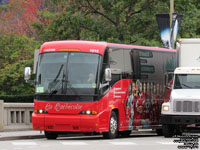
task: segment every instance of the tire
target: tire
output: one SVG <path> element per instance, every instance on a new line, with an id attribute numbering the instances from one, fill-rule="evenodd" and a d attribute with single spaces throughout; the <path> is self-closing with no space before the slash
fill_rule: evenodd
<path id="1" fill-rule="evenodd" d="M 49 140 L 56 139 L 58 137 L 58 133 L 56 132 L 45 131 L 45 137 Z"/>
<path id="2" fill-rule="evenodd" d="M 111 113 L 109 124 L 109 132 L 105 132 L 103 133 L 103 137 L 107 139 L 112 139 L 117 137 L 118 135 L 118 119 L 116 114 L 113 110 Z"/>
<path id="3" fill-rule="evenodd" d="M 121 135 L 121 137 L 129 137 L 132 131 L 130 130 L 126 131 L 123 131 L 119 132 L 119 135 Z"/>
<path id="4" fill-rule="evenodd" d="M 156 129 L 156 132 L 158 136 L 163 136 L 163 130 L 161 129 Z"/>
<path id="5" fill-rule="evenodd" d="M 168 137 L 166 138 L 171 137 L 174 135 L 174 126 L 172 125 L 166 124 L 164 125 L 163 126 L 163 133 L 164 137 Z"/>
<path id="6" fill-rule="evenodd" d="M 175 135 L 182 136 L 183 130 L 184 129 L 180 128 L 177 127 L 175 131 Z"/>

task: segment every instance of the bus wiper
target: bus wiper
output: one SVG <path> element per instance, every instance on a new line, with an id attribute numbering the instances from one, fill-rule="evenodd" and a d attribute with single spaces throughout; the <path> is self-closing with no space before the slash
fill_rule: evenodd
<path id="1" fill-rule="evenodd" d="M 76 96 L 80 97 L 77 93 L 77 92 L 71 84 L 69 80 L 67 80 L 67 83 L 68 87 Z"/>
<path id="2" fill-rule="evenodd" d="M 54 82 L 56 82 L 61 72 L 64 65 L 63 64 L 60 66 L 59 73 L 58 71 L 57 75 L 53 81 Z"/>
<path id="3" fill-rule="evenodd" d="M 49 95 L 50 97 L 58 92 L 57 90 L 52 90 Z"/>
<path id="4" fill-rule="evenodd" d="M 49 88 L 52 89 L 53 88 L 53 90 L 51 90 L 51 92 L 49 93 L 50 96 L 52 96 L 53 94 L 56 94 L 58 91 L 56 90 L 56 86 L 58 82 L 58 78 L 60 74 L 64 65 L 63 64 L 60 66 L 60 68 L 55 78 L 54 79 L 51 83 L 49 83 Z M 54 88 L 53 88 L 54 87 Z"/>

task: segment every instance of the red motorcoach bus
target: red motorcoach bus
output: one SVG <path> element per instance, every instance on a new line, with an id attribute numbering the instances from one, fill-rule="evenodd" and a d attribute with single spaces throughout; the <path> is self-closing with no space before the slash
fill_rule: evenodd
<path id="1" fill-rule="evenodd" d="M 56 139 L 58 135 L 64 132 L 90 132 L 102 133 L 105 138 L 114 138 L 119 135 L 123 136 L 127 136 L 135 129 L 147 128 L 156 129 L 157 133 L 161 135 L 161 125 L 160 118 L 161 106 L 164 100 L 165 94 L 165 74 L 174 70 L 176 66 L 176 50 L 153 47 L 138 46 L 130 45 L 101 42 L 83 41 L 77 41 L 59 41 L 47 42 L 42 45 L 39 51 L 39 57 L 37 63 L 35 86 L 34 111 L 32 118 L 33 129 L 36 130 L 44 131 L 47 139 Z M 28 81 L 30 73 L 28 66 L 25 70 L 25 77 Z"/>

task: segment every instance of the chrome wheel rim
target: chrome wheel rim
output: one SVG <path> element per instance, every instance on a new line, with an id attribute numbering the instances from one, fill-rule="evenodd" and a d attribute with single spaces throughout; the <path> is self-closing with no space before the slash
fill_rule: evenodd
<path id="1" fill-rule="evenodd" d="M 110 122 L 110 130 L 112 134 L 116 134 L 115 133 L 117 129 L 117 120 L 113 117 L 111 117 Z"/>

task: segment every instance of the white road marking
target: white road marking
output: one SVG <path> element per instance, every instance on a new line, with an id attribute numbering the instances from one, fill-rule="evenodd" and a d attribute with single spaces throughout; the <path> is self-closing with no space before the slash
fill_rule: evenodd
<path id="1" fill-rule="evenodd" d="M 155 142 L 157 143 L 165 145 L 175 145 L 179 144 L 180 146 L 180 143 L 168 142 Z"/>
<path id="2" fill-rule="evenodd" d="M 139 142 L 140 143 L 128 141 L 113 141 L 113 142 L 110 140 L 109 140 L 105 142 L 113 145 L 149 145 L 148 143 L 144 144 L 143 142 L 143 144 Z M 79 141 L 75 142 L 77 141 L 73 142 L 75 141 L 70 141 L 66 142 L 59 142 L 63 145 L 75 146 L 88 145 L 93 145 L 97 143 L 78 142 Z M 12 145 L 21 146 L 33 146 L 40 145 L 36 142 L 12 142 L 11 141 Z M 174 143 L 173 141 L 171 142 L 155 142 L 156 145 L 160 145 L 158 144 L 165 145 L 182 145 L 179 143 Z M 41 145 L 41 147 L 47 147 L 50 145 Z M 149 144 L 151 145 L 154 143 Z M 4 150 L 2 149 L 0 149 L 0 150 Z M 17 146 L 16 148 L 18 148 Z"/>
<path id="3" fill-rule="evenodd" d="M 50 145 L 42 145 L 39 147 L 50 147 Z"/>
<path id="4" fill-rule="evenodd" d="M 64 145 L 89 145 L 87 143 L 83 142 L 60 142 Z"/>
<path id="5" fill-rule="evenodd" d="M 33 145 L 37 145 L 37 143 L 33 142 L 12 142 L 13 145 L 30 145 L 28 146 Z"/>
<path id="6" fill-rule="evenodd" d="M 136 145 L 136 143 L 130 142 L 109 142 L 110 144 L 117 145 Z"/>

